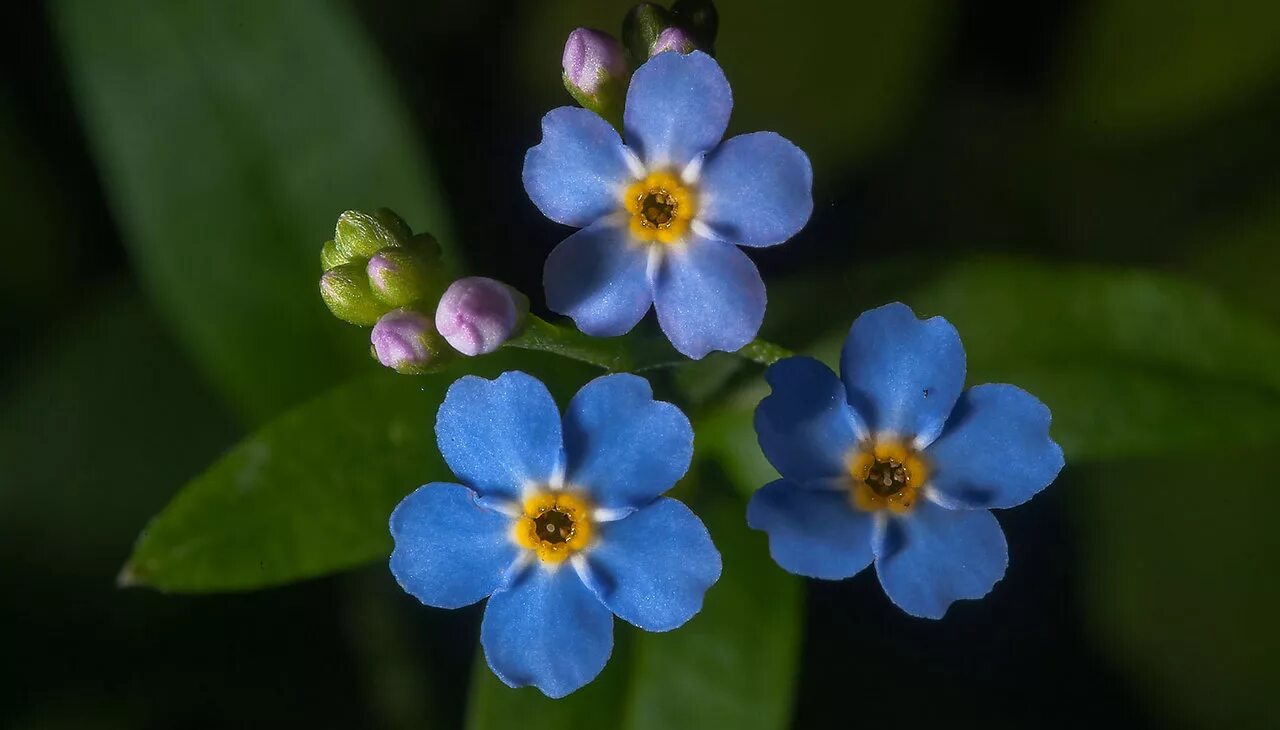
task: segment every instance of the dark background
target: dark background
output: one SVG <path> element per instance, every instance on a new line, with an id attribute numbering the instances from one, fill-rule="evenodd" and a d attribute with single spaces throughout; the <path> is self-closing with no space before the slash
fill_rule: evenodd
<path id="1" fill-rule="evenodd" d="M 435 611 L 402 596 L 382 566 L 256 593 L 193 597 L 115 588 L 115 577 L 141 528 L 184 483 L 265 416 L 227 401 L 129 245 L 113 166 L 104 165 L 77 84 L 76 55 L 59 29 L 66 7 L 23 2 L 6 13 L 0 104 L 0 199 L 4 260 L 0 270 L 0 436 L 0 725 L 17 728 L 454 727 L 462 722 L 479 610 Z M 1050 2 L 761 3 L 723 2 L 718 53 L 736 93 L 732 132 L 773 128 L 806 148 L 815 165 L 815 214 L 804 232 L 786 246 L 751 253 L 770 285 L 893 261 L 918 261 L 921 272 L 973 254 L 1013 255 L 1061 264 L 1084 262 L 1170 272 L 1214 290 L 1225 300 L 1280 326 L 1280 139 L 1280 16 L 1274 3 Z M 1071 465 L 1045 495 L 1000 517 L 1015 556 L 1007 577 L 988 600 L 957 605 L 943 622 L 913 621 L 887 602 L 869 571 L 842 583 L 808 583 L 802 662 L 793 708 L 794 726 L 1071 726 L 1112 720 L 1130 727 L 1275 727 L 1277 666 L 1276 473 L 1268 452 L 1218 448 Z M 470 269 L 518 285 L 540 306 L 540 264 L 565 231 L 539 216 L 519 185 L 520 162 L 546 109 L 570 102 L 559 86 L 559 50 L 567 32 L 580 24 L 616 30 L 627 2 L 374 2 L 342 4 L 352 33 L 367 35 L 423 146 Z M 822 312 L 781 320 L 771 310 L 765 333 L 796 349 L 833 327 Z M 317 252 L 340 208 L 294 224 Z M 145 21 L 146 3 L 122 3 L 108 14 L 121 28 Z M 330 382 L 303 374 L 280 406 L 297 402 Z M 214 163 L 175 138 L 166 142 L 192 168 Z M 917 271 L 908 265 L 889 279 L 906 286 Z"/>

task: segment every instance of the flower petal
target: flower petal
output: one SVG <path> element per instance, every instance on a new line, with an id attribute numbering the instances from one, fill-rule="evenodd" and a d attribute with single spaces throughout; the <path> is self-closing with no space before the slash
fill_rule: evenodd
<path id="1" fill-rule="evenodd" d="M 772 482 L 753 494 L 747 508 L 747 523 L 752 528 L 768 533 L 770 553 L 777 564 L 789 572 L 810 577 L 833 580 L 847 578 L 861 571 L 871 563 L 874 520 L 870 514 L 858 511 L 851 503 L 846 491 L 807 488 L 784 479 Z"/>
<path id="2" fill-rule="evenodd" d="M 640 628 L 650 631 L 668 631 L 684 624 L 701 609 L 705 592 L 720 578 L 721 559 L 704 524 L 686 505 L 674 499 L 662 498 L 618 521 L 600 525 L 599 542 L 586 554 L 588 566 L 586 582 L 601 602 L 619 617 Z"/>
<path id="3" fill-rule="evenodd" d="M 645 62 L 633 75 L 628 90 L 624 113 L 624 128 L 627 144 L 636 151 L 649 169 L 673 168 L 679 170 L 697 155 L 714 147 L 724 135 L 732 107 L 731 89 L 721 67 L 710 57 L 699 50 L 686 55 L 675 52 L 662 53 Z"/>
<path id="4" fill-rule="evenodd" d="M 942 433 L 926 452 L 932 467 L 930 485 L 948 505 L 960 508 L 1009 508 L 1025 502 L 1053 481 L 1064 464 L 1063 452 L 1048 434 L 1051 416 L 1048 408 L 1032 395 L 1015 386 L 1004 384 L 986 384 L 969 389 L 959 399 Z"/>
<path id="5" fill-rule="evenodd" d="M 442 455 L 457 477 L 483 495 L 517 499 L 525 485 L 546 483 L 561 471 L 563 446 L 559 411 L 547 388 L 534 377 L 519 371 L 508 371 L 493 380 L 468 375 L 459 379 L 451 385 L 437 414 L 436 427 L 437 442 Z"/>
<path id="6" fill-rule="evenodd" d="M 761 401 L 755 412 L 755 429 L 761 450 L 772 465 L 786 478 L 801 483 L 845 475 L 847 471 L 846 458 L 857 445 L 859 432 L 863 430 L 847 401 L 844 385 L 826 365 L 810 357 L 791 357 L 773 364 L 766 370 L 765 377 L 772 389 L 772 393 Z"/>
<path id="7" fill-rule="evenodd" d="M 395 545 L 390 560 L 391 571 L 402 588 L 425 604 L 441 608 L 456 608 L 471 604 L 489 595 L 499 587 L 505 573 L 517 556 L 517 548 L 510 539 L 511 518 L 478 505 L 476 493 L 460 484 L 434 483 L 419 488 L 398 504 L 390 518 L 390 529 Z"/>
<path id="8" fill-rule="evenodd" d="M 741 245 L 760 247 L 782 243 L 800 231 L 808 220 L 813 209 L 812 186 L 812 168 L 806 155 L 794 144 L 774 132 L 759 132 L 732 137 L 708 155 L 702 168 L 699 184 L 699 218 L 725 241 Z"/>
<path id="9" fill-rule="evenodd" d="M 631 374 L 615 374 L 597 378 L 588 383 L 572 398 L 564 417 L 564 432 L 567 463 L 566 482 L 586 490 L 598 506 L 613 509 L 638 509 L 644 507 L 673 486 L 688 470 L 693 451 L 693 432 L 687 417 L 673 404 L 654 400 L 648 380 Z"/>
<path id="10" fill-rule="evenodd" d="M 965 374 L 965 354 L 958 334 L 953 326 L 940 316 L 921 321 L 905 304 L 893 303 L 863 313 L 853 324 L 841 354 L 841 375 L 848 391 L 849 402 L 875 433 L 889 432 L 914 441 L 921 449 L 937 437 L 962 390 Z"/>
<path id="11" fill-rule="evenodd" d="M 560 698 L 582 687 L 596 677 L 606 664 L 613 648 L 612 614 L 582 582 L 573 569 L 565 565 L 553 571 L 534 566 L 527 569 L 506 588 L 494 594 L 486 607 L 481 630 L 481 641 L 489 666 L 503 682 L 512 687 L 535 686 L 549 697 Z"/>
<path id="12" fill-rule="evenodd" d="M 619 209 L 619 192 L 631 176 L 621 138 L 611 125 L 589 110 L 572 107 L 561 107 L 548 112 L 542 119 L 542 141 L 526 153 L 522 176 L 525 189 L 532 201 L 545 216 L 557 222 L 582 228 Z"/>
<path id="13" fill-rule="evenodd" d="M 1008 562 L 1007 546 L 1003 532 L 994 516 L 988 510 L 949 510 L 925 500 L 919 500 L 915 509 L 905 516 L 889 518 L 882 539 L 876 542 L 876 570 L 885 592 L 894 603 L 912 616 L 940 619 L 955 600 L 984 597 L 1004 575 Z"/>
<path id="14" fill-rule="evenodd" d="M 548 308 L 573 319 L 578 328 L 587 334 L 600 337 L 617 336 L 630 331 L 646 314 L 652 303 L 653 297 L 647 274 L 648 252 L 646 247 L 634 245 L 626 228 L 608 220 L 602 220 L 566 238 L 549 255 L 544 268 L 544 285 Z"/>
<path id="15" fill-rule="evenodd" d="M 700 359 L 713 350 L 733 352 L 748 344 L 756 335 L 763 320 L 766 301 L 765 288 L 755 264 L 737 247 L 720 241 L 694 237 L 687 244 L 669 247 L 666 251 L 654 284 L 654 301 L 661 328 L 678 351 L 693 359 Z"/>

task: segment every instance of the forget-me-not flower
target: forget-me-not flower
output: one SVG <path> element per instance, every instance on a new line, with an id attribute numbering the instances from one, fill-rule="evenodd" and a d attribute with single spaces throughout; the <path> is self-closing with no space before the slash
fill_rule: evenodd
<path id="1" fill-rule="evenodd" d="M 920 321 L 906 305 L 895 303 L 862 314 L 853 324 L 841 354 L 839 379 L 824 364 L 807 357 L 792 357 L 772 365 L 765 375 L 773 390 L 757 407 L 755 422 L 760 448 L 783 478 L 764 486 L 750 499 L 748 524 L 768 533 L 771 554 L 782 568 L 800 575 L 836 580 L 854 575 L 872 563 L 889 598 L 906 612 L 920 617 L 941 618 L 954 600 L 984 597 L 1005 573 L 1009 556 L 1003 532 L 989 508 L 1009 508 L 1025 502 L 1053 481 L 1064 464 L 1062 450 L 1049 436 L 1050 410 L 1023 389 L 1008 384 L 986 384 L 964 390 L 965 355 L 957 330 L 942 317 Z"/>
<path id="2" fill-rule="evenodd" d="M 679 352 L 696 359 L 714 350 L 735 351 L 754 339 L 762 322 L 766 303 L 765 287 L 753 262 L 738 247 L 768 247 L 785 241 L 802 229 L 812 210 L 812 170 L 807 156 L 795 145 L 773 132 L 746 133 L 721 143 L 732 108 L 731 88 L 717 63 L 705 53 L 668 51 L 651 58 L 635 72 L 627 92 L 623 126 L 627 144 L 603 118 L 583 108 L 563 107 L 550 111 L 542 121 L 543 140 L 526 154 L 523 173 L 524 186 L 535 205 L 550 219 L 582 229 L 558 244 L 545 264 L 544 283 L 549 308 L 572 318 L 582 331 L 593 336 L 618 336 L 631 330 L 653 305 L 661 328 Z"/>
<path id="3" fill-rule="evenodd" d="M 719 578 L 722 562 L 705 526 L 682 502 L 661 496 L 684 475 L 691 461 L 693 434 L 688 419 L 672 404 L 654 400 L 647 380 L 624 373 L 592 380 L 573 397 L 563 418 L 543 383 L 523 372 L 507 372 L 493 381 L 469 375 L 452 384 L 436 418 L 438 448 L 460 483 L 428 483 L 405 498 L 390 516 L 390 528 L 396 544 L 389 565 L 400 586 L 425 604 L 443 608 L 458 608 L 488 597 L 480 635 L 486 658 L 495 675 L 512 687 L 533 685 L 550 697 L 564 697 L 592 680 L 603 669 L 612 651 L 613 615 L 646 630 L 665 631 L 681 626 L 700 610 L 705 592 Z"/>

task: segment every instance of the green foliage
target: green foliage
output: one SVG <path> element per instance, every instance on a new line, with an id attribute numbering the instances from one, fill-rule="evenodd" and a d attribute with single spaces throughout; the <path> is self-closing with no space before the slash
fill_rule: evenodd
<path id="1" fill-rule="evenodd" d="M 450 383 L 467 372 L 489 377 L 517 367 L 541 378 L 562 402 L 594 374 L 594 370 L 548 355 L 527 352 L 518 359 L 501 353 L 467 361 L 436 375 L 407 377 L 380 372 L 344 385 L 285 414 L 237 445 L 203 474 L 191 481 L 145 529 L 120 580 L 176 592 L 207 592 L 254 589 L 326 574 L 389 556 L 391 543 L 386 521 L 396 503 L 420 484 L 453 479 L 434 444 L 434 415 Z"/>
<path id="2" fill-rule="evenodd" d="M 1083 5 L 1074 48 L 1070 50 L 1065 68 L 1065 93 L 1060 100 L 1061 112 L 1074 127 L 1104 136 L 1119 133 L 1130 135 L 1181 130 L 1248 101 L 1249 97 L 1273 87 L 1280 69 L 1280 5 L 1270 0 L 1221 0 L 1217 2 L 1164 2 L 1160 0 L 1110 0 Z"/>
<path id="3" fill-rule="evenodd" d="M 770 730 L 788 727 L 800 638 L 801 600 L 800 581 L 771 564 L 763 535 L 747 529 L 743 517 L 745 507 L 741 499 L 713 494 L 693 505 L 706 523 L 723 558 L 724 574 L 707 594 L 703 610 L 681 629 L 662 634 L 639 631 L 619 620 L 615 622 L 615 653 L 599 679 L 563 700 L 549 700 L 533 689 L 510 690 L 494 677 L 478 655 L 469 710 L 468 730 L 496 730 L 519 726 L 531 730 L 595 730 L 603 726 L 629 730 L 663 730 L 667 728 L 724 727 L 746 730 Z M 701 487 L 714 486 L 703 480 Z"/>
<path id="4" fill-rule="evenodd" d="M 316 247 L 329 235 L 328 226 L 346 207 L 389 205 L 406 214 L 415 227 L 447 235 L 448 219 L 431 201 L 440 199 L 419 146 L 362 30 L 342 4 L 330 1 L 167 3 L 54 0 L 51 11 L 90 142 L 127 244 L 149 291 L 186 346 L 244 415 L 259 421 L 343 378 L 365 361 L 364 349 L 352 346 L 351 332 L 328 316 L 317 294 Z"/>
<path id="5" fill-rule="evenodd" d="M 1275 727 L 1274 690 L 1280 680 L 1280 632 L 1275 631 L 1275 609 L 1280 593 L 1275 577 L 1275 556 L 1280 553 L 1280 533 L 1274 527 L 1280 508 L 1280 492 L 1276 490 L 1274 464 L 1268 452 L 1188 451 L 1188 455 L 1169 460 L 1132 462 L 1085 470 L 1071 486 L 1080 492 L 1074 500 L 1088 615 L 1103 650 L 1139 686 L 1158 699 L 1166 720 L 1201 727 Z"/>

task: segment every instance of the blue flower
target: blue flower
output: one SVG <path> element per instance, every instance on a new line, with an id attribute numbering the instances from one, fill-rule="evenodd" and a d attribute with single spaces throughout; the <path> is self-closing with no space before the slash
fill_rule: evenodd
<path id="1" fill-rule="evenodd" d="M 763 319 L 767 295 L 756 267 L 737 246 L 762 247 L 783 243 L 803 228 L 812 210 L 812 170 L 806 155 L 789 141 L 771 132 L 745 134 L 721 143 L 732 106 L 731 88 L 714 59 L 698 50 L 687 55 L 672 51 L 654 56 L 635 72 L 627 93 L 623 124 L 627 145 L 606 121 L 586 109 L 563 107 L 551 111 L 542 120 L 542 141 L 526 153 L 522 178 L 530 198 L 549 219 L 582 229 L 561 242 L 551 253 L 543 270 L 547 302 L 552 310 L 571 317 L 582 331 L 593 336 L 616 336 L 630 331 L 654 305 L 661 327 L 677 350 L 696 360 L 714 350 L 735 351 L 754 339 Z"/>
<path id="2" fill-rule="evenodd" d="M 954 600 L 984 597 L 1003 576 L 1009 559 L 1004 534 L 989 508 L 1009 508 L 1025 502 L 1053 481 L 1065 463 L 1061 449 L 1049 436 L 1050 412 L 1037 398 L 1010 384 L 987 384 L 964 390 L 965 354 L 956 329 L 942 317 L 920 321 L 906 305 L 895 303 L 862 314 L 853 324 L 841 354 L 840 377 L 814 358 L 792 357 L 774 364 L 765 375 L 773 390 L 757 407 L 755 422 L 760 448 L 782 477 L 754 493 L 748 508 L 749 526 L 767 532 L 772 558 L 789 572 L 822 579 L 844 579 L 873 563 L 887 596 L 904 611 L 919 617 L 941 618 Z"/>
<path id="3" fill-rule="evenodd" d="M 549 697 L 563 697 L 591 681 L 604 668 L 612 650 L 613 615 L 649 631 L 666 631 L 682 625 L 700 610 L 705 591 L 720 577 L 721 560 L 704 525 L 682 502 L 660 496 L 684 475 L 691 461 L 693 432 L 685 415 L 672 404 L 654 400 L 647 380 L 625 373 L 593 379 L 573 397 L 563 419 L 543 383 L 522 372 L 508 372 L 491 381 L 468 375 L 450 387 L 436 418 L 438 448 L 461 484 L 433 482 L 407 496 L 390 516 L 390 528 L 395 544 L 389 567 L 403 589 L 431 607 L 458 608 L 488 597 L 480 637 L 490 668 L 511 687 L 534 685 Z"/>

